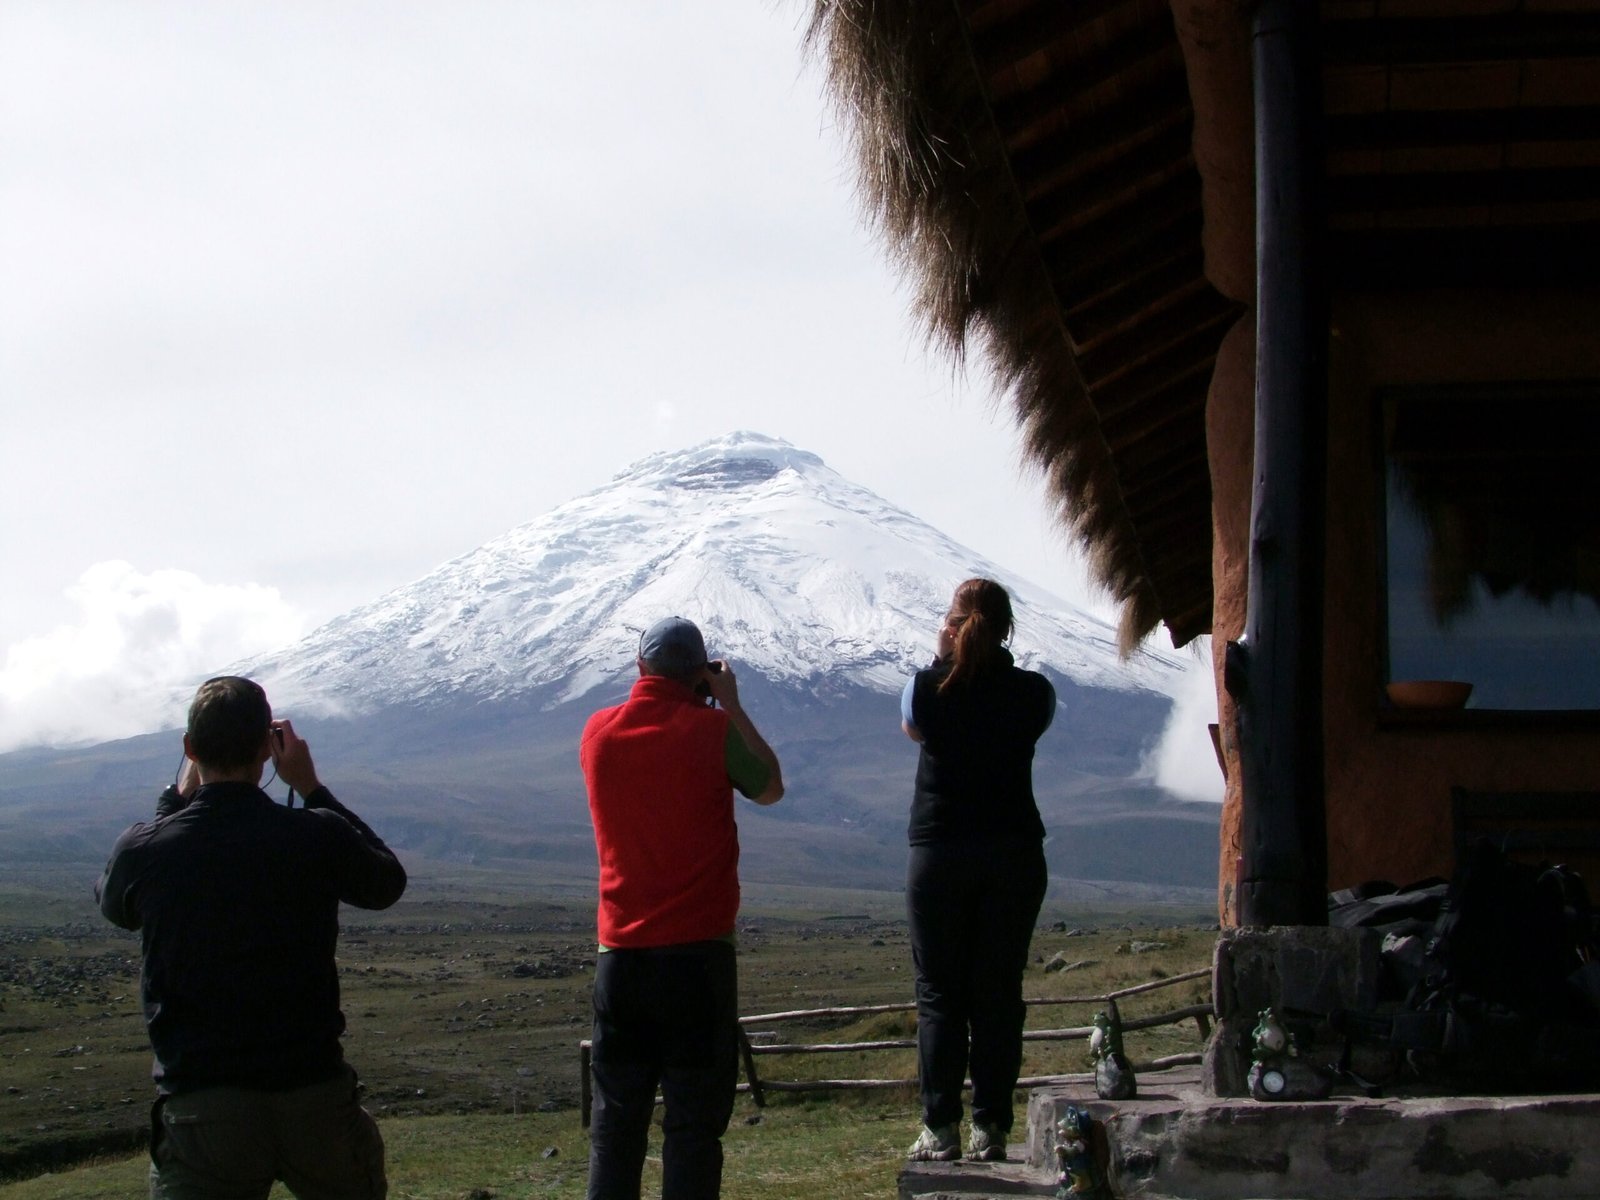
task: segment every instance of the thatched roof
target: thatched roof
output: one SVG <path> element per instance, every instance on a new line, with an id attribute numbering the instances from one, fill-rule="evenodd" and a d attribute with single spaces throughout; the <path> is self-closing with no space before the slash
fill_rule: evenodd
<path id="1" fill-rule="evenodd" d="M 917 289 L 917 308 L 937 341 L 958 358 L 975 352 L 1014 399 L 1030 461 L 1041 469 L 1063 520 L 1087 552 L 1094 575 L 1123 607 L 1123 642 L 1129 647 L 1165 619 L 1179 644 L 1210 626 L 1210 528 L 1202 410 L 1216 345 L 1234 309 L 1204 281 L 1199 248 L 1200 188 L 1189 151 L 1191 116 L 1181 56 L 1165 4 L 1049 3 L 1012 28 L 999 5 L 970 6 L 924 0 L 827 0 L 817 6 L 812 36 L 827 58 L 838 100 L 856 129 L 863 200 Z M 1100 20 L 1082 21 L 1080 11 L 1119 10 Z"/>
<path id="2" fill-rule="evenodd" d="M 1027 458 L 1042 470 L 1063 521 L 1088 553 L 1093 573 L 1122 606 L 1125 649 L 1165 622 L 1178 646 L 1211 627 L 1211 523 L 1203 409 L 1219 341 L 1250 298 L 1252 279 L 1248 0 L 815 0 L 809 43 L 828 63 L 838 104 L 855 129 L 864 204 L 916 288 L 918 309 L 933 338 L 956 358 L 973 357 L 996 375 L 1016 406 Z M 1331 266 L 1335 287 L 1591 280 L 1600 260 L 1600 17 L 1589 0 L 1323 0 Z"/>

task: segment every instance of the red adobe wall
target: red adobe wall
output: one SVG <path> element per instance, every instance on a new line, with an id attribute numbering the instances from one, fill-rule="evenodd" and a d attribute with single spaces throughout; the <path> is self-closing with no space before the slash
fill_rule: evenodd
<path id="1" fill-rule="evenodd" d="M 1484 790 L 1600 790 L 1600 728 L 1386 725 L 1381 720 L 1378 480 L 1373 391 L 1384 386 L 1502 380 L 1600 380 L 1600 294 L 1432 293 L 1340 297 L 1335 301 L 1330 358 L 1330 420 L 1324 716 L 1330 888 L 1383 877 L 1399 884 L 1452 869 L 1449 798 L 1452 785 Z M 1223 344 L 1207 409 L 1214 494 L 1215 655 L 1243 629 L 1248 541 L 1253 342 L 1248 329 L 1238 329 Z M 1233 713 L 1218 676 L 1219 709 L 1230 780 L 1224 801 L 1219 867 L 1219 905 L 1224 923 L 1234 923 L 1234 863 L 1238 850 L 1239 802 Z"/>

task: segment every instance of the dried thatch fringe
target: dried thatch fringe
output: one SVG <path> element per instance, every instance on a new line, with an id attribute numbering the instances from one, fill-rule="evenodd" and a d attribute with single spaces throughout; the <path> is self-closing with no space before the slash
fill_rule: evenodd
<path id="1" fill-rule="evenodd" d="M 929 331 L 930 341 L 962 366 L 974 351 L 1011 399 L 1023 430 L 1025 459 L 1043 473 L 1059 519 L 1087 554 L 1091 574 L 1121 606 L 1120 644 L 1126 656 L 1160 623 L 1161 611 L 1098 421 L 1089 401 L 1034 234 L 1017 193 L 954 0 L 816 0 L 806 37 L 807 49 L 826 64 L 836 105 L 853 131 L 858 163 L 858 191 L 869 222 L 883 238 L 894 263 L 914 283 L 916 313 Z"/>

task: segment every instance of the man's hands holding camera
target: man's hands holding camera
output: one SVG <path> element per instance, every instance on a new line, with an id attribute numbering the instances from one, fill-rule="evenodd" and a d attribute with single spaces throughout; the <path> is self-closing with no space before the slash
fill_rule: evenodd
<path id="1" fill-rule="evenodd" d="M 295 734 L 291 722 L 286 719 L 273 721 L 270 730 L 271 755 L 278 777 L 302 797 L 306 797 L 321 786 L 317 778 L 308 744 Z"/>
<path id="2" fill-rule="evenodd" d="M 736 677 L 727 660 L 713 660 L 708 662 L 702 674 L 701 683 L 711 698 L 725 710 L 731 712 L 740 709 Z"/>
<path id="3" fill-rule="evenodd" d="M 185 759 L 173 789 L 183 803 L 174 804 L 164 801 L 169 812 L 184 806 L 204 784 L 227 781 L 239 781 L 259 784 L 268 758 L 272 762 L 276 776 L 304 798 L 320 788 L 308 744 L 296 734 L 289 720 L 273 720 L 267 728 L 265 754 L 235 768 L 223 769 L 208 767 L 191 755 L 189 739 L 185 737 Z"/>

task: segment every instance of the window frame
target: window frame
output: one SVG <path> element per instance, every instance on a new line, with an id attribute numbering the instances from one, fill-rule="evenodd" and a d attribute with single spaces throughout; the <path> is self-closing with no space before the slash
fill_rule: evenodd
<path id="1" fill-rule="evenodd" d="M 1372 409 L 1373 484 L 1375 491 L 1375 612 L 1377 644 L 1373 691 L 1379 725 L 1388 728 L 1495 728 L 1580 729 L 1600 728 L 1600 700 L 1594 708 L 1402 708 L 1389 701 L 1385 686 L 1394 679 L 1392 657 L 1392 598 L 1390 588 L 1390 540 L 1389 517 L 1391 502 L 1390 412 L 1409 398 L 1431 400 L 1450 399 L 1513 402 L 1519 398 L 1586 399 L 1600 405 L 1600 379 L 1564 381 L 1501 380 L 1477 383 L 1442 383 L 1391 385 L 1374 389 Z"/>

